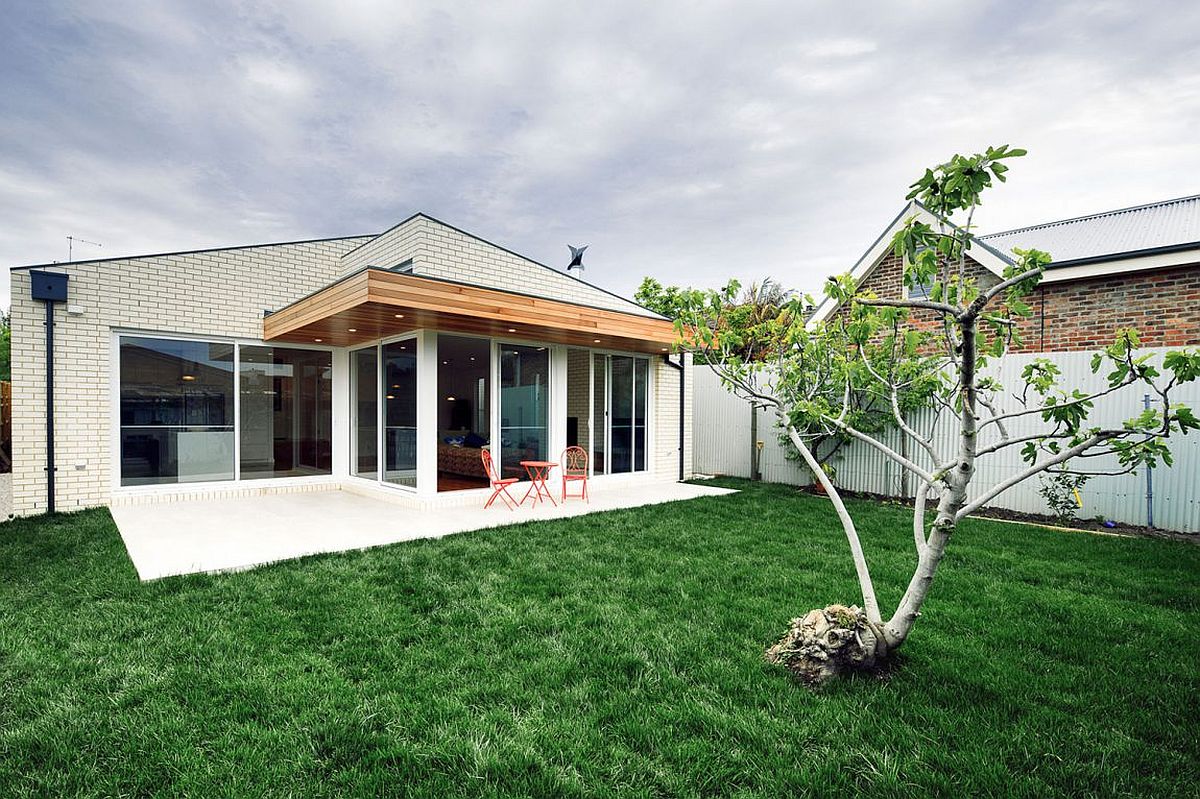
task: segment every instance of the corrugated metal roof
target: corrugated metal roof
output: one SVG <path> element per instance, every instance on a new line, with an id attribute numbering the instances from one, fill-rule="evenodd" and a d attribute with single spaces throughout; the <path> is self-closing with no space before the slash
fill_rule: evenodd
<path id="1" fill-rule="evenodd" d="M 1193 244 L 1200 248 L 1200 194 L 1076 218 L 1047 223 L 978 237 L 982 242 L 1008 255 L 1013 248 L 1036 248 L 1050 253 L 1056 264 L 1085 260 L 1098 259 L 1139 251 Z"/>

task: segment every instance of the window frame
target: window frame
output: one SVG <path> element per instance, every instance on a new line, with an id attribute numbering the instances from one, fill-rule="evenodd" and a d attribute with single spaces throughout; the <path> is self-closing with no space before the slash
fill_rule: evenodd
<path id="1" fill-rule="evenodd" d="M 140 329 L 113 328 L 110 339 L 110 440 L 109 444 L 110 486 L 114 496 L 121 495 L 189 490 L 236 489 L 308 483 L 326 483 L 336 479 L 336 463 L 330 474 L 243 479 L 241 475 L 241 404 L 239 382 L 242 346 L 270 347 L 279 349 L 316 350 L 328 352 L 333 356 L 338 348 L 329 345 L 281 343 L 223 335 L 209 335 L 151 331 Z M 234 406 L 233 410 L 234 464 L 234 478 L 226 480 L 123 485 L 121 461 L 121 341 L 134 338 L 143 339 L 229 344 L 233 345 L 233 378 Z M 331 406 L 331 412 L 336 416 L 336 408 Z"/>

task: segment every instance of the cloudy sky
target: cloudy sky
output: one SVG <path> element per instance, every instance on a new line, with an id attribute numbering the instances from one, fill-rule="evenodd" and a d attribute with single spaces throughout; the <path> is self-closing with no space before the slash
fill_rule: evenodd
<path id="1" fill-rule="evenodd" d="M 1007 142 L 1030 150 L 978 217 L 982 229 L 995 230 L 1200 192 L 1200 4 L 1192 2 L 775 2 L 489 2 L 454 4 L 352 0 L 327 3 L 15 0 L 0 19 L 0 264 L 7 266 L 66 259 L 68 234 L 103 244 L 77 247 L 78 258 L 377 232 L 418 209 L 550 264 L 565 264 L 568 243 L 589 243 L 587 279 L 630 294 L 644 275 L 695 286 L 771 275 L 794 287 L 815 291 L 825 275 L 849 268 L 901 206 L 907 185 L 926 166 L 955 153 Z M 0 303 L 9 303 L 6 273 Z"/>

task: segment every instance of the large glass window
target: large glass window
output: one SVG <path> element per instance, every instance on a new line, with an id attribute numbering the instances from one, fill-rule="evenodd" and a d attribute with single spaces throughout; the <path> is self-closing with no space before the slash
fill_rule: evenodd
<path id="1" fill-rule="evenodd" d="M 378 400 L 379 376 L 377 347 L 372 346 L 352 353 L 351 358 L 352 378 L 351 395 L 353 406 L 353 474 L 374 480 L 378 478 Z"/>
<path id="2" fill-rule="evenodd" d="M 549 355 L 547 348 L 502 344 L 500 348 L 500 415 L 501 469 L 505 477 L 526 477 L 526 469 L 520 465 L 521 461 L 548 459 Z"/>
<path id="3" fill-rule="evenodd" d="M 438 371 L 437 376 L 438 441 L 437 446 L 438 492 L 485 487 L 489 483 L 481 459 L 481 451 L 490 443 L 490 344 L 486 339 L 440 334 L 437 338 Z"/>
<path id="4" fill-rule="evenodd" d="M 632 406 L 633 416 L 633 471 L 642 471 L 646 469 L 646 440 L 648 360 L 641 358 L 636 358 L 633 363 L 634 393 Z"/>
<path id="5" fill-rule="evenodd" d="M 384 372 L 385 465 L 384 480 L 397 485 L 415 487 L 417 483 L 417 362 L 415 340 L 405 340 L 384 345 L 382 349 Z"/>
<path id="6" fill-rule="evenodd" d="M 332 462 L 332 354 L 328 351 L 309 350 L 263 346 L 241 346 L 239 358 L 240 425 L 240 455 L 241 477 L 247 479 L 331 474 Z"/>
<path id="7" fill-rule="evenodd" d="M 120 338 L 120 442 L 121 484 L 127 486 L 234 479 L 234 344 L 133 337 Z"/>

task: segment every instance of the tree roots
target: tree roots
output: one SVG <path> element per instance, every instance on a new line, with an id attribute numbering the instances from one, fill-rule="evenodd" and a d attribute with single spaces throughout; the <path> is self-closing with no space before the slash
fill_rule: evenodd
<path id="1" fill-rule="evenodd" d="M 814 609 L 802 618 L 793 619 L 788 630 L 781 640 L 766 650 L 764 657 L 770 663 L 782 665 L 808 686 L 816 688 L 834 678 L 854 672 L 869 672 L 880 668 L 886 659 L 888 651 L 881 632 L 869 622 L 864 611 L 856 606 L 831 605 L 823 609 Z"/>

